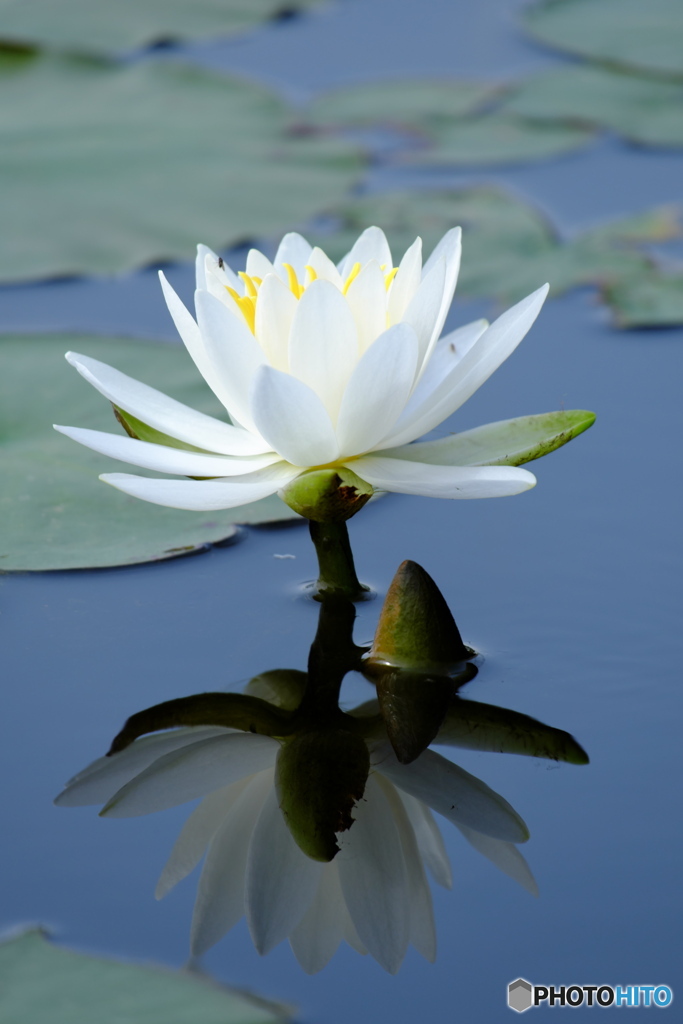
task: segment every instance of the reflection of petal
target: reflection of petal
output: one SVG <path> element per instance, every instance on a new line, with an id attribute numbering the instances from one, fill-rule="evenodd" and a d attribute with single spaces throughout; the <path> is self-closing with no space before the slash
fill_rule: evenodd
<path id="1" fill-rule="evenodd" d="M 113 817 L 137 816 L 173 807 L 240 780 L 273 764 L 279 747 L 277 741 L 265 736 L 240 733 L 233 733 L 206 739 L 163 756 L 118 791 L 106 805 L 101 813 Z"/>
<path id="2" fill-rule="evenodd" d="M 453 883 L 451 867 L 441 832 L 430 810 L 424 803 L 404 792 L 401 797 L 414 830 L 420 853 L 429 870 L 437 883 L 447 889 L 451 889 Z"/>
<path id="3" fill-rule="evenodd" d="M 253 942 L 259 952 L 264 954 L 288 936 L 306 912 L 314 896 L 322 868 L 321 864 L 308 858 L 298 847 L 286 825 L 278 804 L 274 786 L 272 784 L 253 832 L 249 850 L 246 880 L 246 915 Z"/>
<path id="4" fill-rule="evenodd" d="M 455 824 L 463 824 L 492 837 L 512 842 L 525 842 L 529 837 L 528 829 L 520 817 L 507 801 L 481 781 L 429 749 L 408 765 L 401 765 L 389 747 L 384 745 L 376 749 L 373 760 L 377 768 L 397 786 L 423 802 Z"/>
<path id="5" fill-rule="evenodd" d="M 333 863 L 323 865 L 315 896 L 305 915 L 289 936 L 290 945 L 299 963 L 308 974 L 314 974 L 321 970 L 331 959 L 345 935 L 345 924 L 348 917 L 340 885 L 337 866 Z"/>
<path id="6" fill-rule="evenodd" d="M 533 896 L 538 896 L 538 888 L 532 873 L 524 857 L 514 844 L 496 839 L 459 824 L 458 828 L 467 841 L 480 853 L 488 859 L 504 873 L 517 882 Z"/>
<path id="7" fill-rule="evenodd" d="M 373 957 L 391 974 L 397 971 L 405 955 L 410 936 L 410 894 L 399 834 L 389 804 L 372 774 L 367 781 L 364 798 L 357 806 L 354 813 L 355 821 L 351 829 L 339 835 L 340 851 L 337 857 L 343 894 L 358 935 Z"/>
<path id="8" fill-rule="evenodd" d="M 251 836 L 273 782 L 273 773 L 271 768 L 250 778 L 241 785 L 236 797 L 222 819 L 218 818 L 219 827 L 211 839 L 199 882 L 191 929 L 191 947 L 193 955 L 202 955 L 240 920 L 244 913 L 245 880 Z"/>

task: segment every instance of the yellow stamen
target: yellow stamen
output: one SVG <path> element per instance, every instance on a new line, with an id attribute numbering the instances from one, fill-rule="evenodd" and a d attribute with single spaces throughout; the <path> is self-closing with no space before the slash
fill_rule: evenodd
<path id="1" fill-rule="evenodd" d="M 256 296 L 241 296 L 231 286 L 225 286 L 228 292 L 238 306 L 244 318 L 253 334 L 255 331 Z"/>
<path id="2" fill-rule="evenodd" d="M 282 263 L 287 273 L 289 286 L 291 291 L 297 299 L 300 298 L 303 292 L 303 288 L 299 283 L 296 272 L 291 264 L 287 263 Z"/>
<path id="3" fill-rule="evenodd" d="M 245 283 L 246 293 L 248 297 L 253 298 L 257 297 L 257 290 L 250 276 L 243 272 L 239 272 L 238 275 Z"/>
<path id="4" fill-rule="evenodd" d="M 394 267 L 391 272 L 385 275 L 385 282 L 386 290 L 388 291 L 390 287 L 392 282 L 398 271 L 399 267 Z"/>
<path id="5" fill-rule="evenodd" d="M 252 282 L 253 282 L 257 289 L 260 288 L 263 279 L 259 277 L 252 275 L 251 278 Z"/>
<path id="6" fill-rule="evenodd" d="M 306 276 L 305 286 L 307 286 L 317 279 L 318 277 L 317 273 L 314 268 L 309 265 L 305 265 L 305 269 L 307 273 Z"/>
<path id="7" fill-rule="evenodd" d="M 353 266 L 351 270 L 343 287 L 343 294 L 346 295 L 351 285 L 355 279 L 358 275 L 361 269 L 361 262 L 356 262 Z"/>

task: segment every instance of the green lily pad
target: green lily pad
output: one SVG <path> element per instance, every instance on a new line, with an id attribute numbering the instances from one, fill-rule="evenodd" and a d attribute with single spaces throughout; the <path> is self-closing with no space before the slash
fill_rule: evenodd
<path id="1" fill-rule="evenodd" d="M 22 933 L 0 945 L 0 1018 L 4 1024 L 95 1024 L 189 1024 L 276 1024 L 290 1018 L 288 1008 L 225 987 L 199 974 L 94 957 L 55 945 L 38 929 Z"/>
<path id="2" fill-rule="evenodd" d="M 671 147 L 683 147 L 683 117 L 680 112 L 683 101 L 683 84 L 664 81 L 587 65 L 577 65 L 531 77 L 519 85 L 505 103 L 505 109 L 522 117 L 544 119 L 554 126 L 559 119 L 604 127 L 613 130 L 625 138 L 644 145 Z"/>
<path id="3" fill-rule="evenodd" d="M 463 116 L 477 110 L 500 91 L 500 86 L 494 83 L 454 80 L 396 80 L 372 82 L 334 90 L 321 95 L 307 111 L 307 116 L 318 123 L 349 126 L 378 124 L 421 129 L 424 124 Z"/>
<path id="4" fill-rule="evenodd" d="M 608 282 L 623 276 L 649 272 L 652 262 L 636 248 L 636 243 L 657 241 L 679 235 L 680 229 L 674 209 L 660 208 L 612 224 L 601 225 L 564 243 L 550 223 L 532 206 L 501 190 L 487 186 L 435 192 L 397 192 L 353 198 L 333 210 L 341 227 L 337 233 L 316 238 L 326 251 L 340 258 L 366 224 L 374 221 L 385 227 L 396 261 L 418 234 L 422 237 L 427 254 L 447 230 L 458 223 L 463 226 L 463 259 L 458 285 L 458 294 L 470 297 L 494 297 L 514 302 L 549 280 L 554 295 L 579 285 Z"/>
<path id="5" fill-rule="evenodd" d="M 298 518 L 276 495 L 235 509 L 197 513 L 161 507 L 131 498 L 97 480 L 101 472 L 131 471 L 131 467 L 94 453 L 51 430 L 53 421 L 117 432 L 121 430 L 107 401 L 78 375 L 63 359 L 65 350 L 76 349 L 112 365 L 203 412 L 220 417 L 222 409 L 180 346 L 111 338 L 48 336 L 1 336 L 0 341 L 0 472 L 4 483 L 0 492 L 0 571 L 76 569 L 126 565 L 177 557 L 233 537 L 237 523 L 269 522 Z"/>
<path id="6" fill-rule="evenodd" d="M 524 18 L 527 28 L 540 40 L 562 50 L 595 60 L 630 66 L 649 72 L 683 76 L 683 11 L 679 0 L 564 0 L 547 0 L 528 9 Z"/>
<path id="7" fill-rule="evenodd" d="M 519 466 L 542 457 L 562 446 L 592 426 L 596 418 L 594 413 L 583 410 L 562 410 L 555 412 L 521 417 L 492 423 L 433 441 L 419 442 L 401 449 L 402 457 L 413 461 L 439 465 L 460 465 L 464 466 L 491 465 Z"/>
<path id="8" fill-rule="evenodd" d="M 561 124 L 544 124 L 505 113 L 495 112 L 476 117 L 455 119 L 427 129 L 433 144 L 428 150 L 412 153 L 406 158 L 412 163 L 462 165 L 522 163 L 558 156 L 584 146 L 593 141 L 594 132 L 583 127 Z"/>
<path id="9" fill-rule="evenodd" d="M 341 198 L 353 183 L 362 165 L 356 149 L 346 141 L 290 131 L 291 111 L 268 89 L 236 78 L 165 61 L 116 66 L 102 62 L 0 51 L 0 97 L 3 113 L 0 129 L 0 220 L 3 226 L 0 253 L 0 281 L 15 281 L 67 274 L 105 274 L 127 270 L 157 260 L 192 260 L 197 241 L 218 249 L 249 239 L 283 233 Z"/>
<path id="10" fill-rule="evenodd" d="M 603 297 L 613 312 L 619 326 L 628 328 L 677 326 L 683 324 L 683 273 L 671 274 L 660 273 L 653 270 L 648 274 L 622 278 L 606 286 L 603 290 Z"/>
<path id="11" fill-rule="evenodd" d="M 232 34 L 243 32 L 281 13 L 305 9 L 320 0 L 121 0 L 108 4 L 78 0 L 0 0 L 0 39 L 20 44 L 106 54 L 154 43 Z"/>

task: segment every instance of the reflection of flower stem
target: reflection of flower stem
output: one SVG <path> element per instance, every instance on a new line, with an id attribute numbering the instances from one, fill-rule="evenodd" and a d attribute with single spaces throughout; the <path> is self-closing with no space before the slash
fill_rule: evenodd
<path id="1" fill-rule="evenodd" d="M 340 595 L 352 601 L 361 600 L 368 590 L 357 578 L 346 522 L 318 521 L 309 520 L 311 538 L 315 546 L 319 565 L 319 577 L 316 584 L 316 594 L 319 598 L 325 595 Z"/>

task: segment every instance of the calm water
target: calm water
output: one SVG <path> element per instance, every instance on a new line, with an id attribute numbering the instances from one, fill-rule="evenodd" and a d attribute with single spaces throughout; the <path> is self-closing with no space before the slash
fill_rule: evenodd
<path id="1" fill-rule="evenodd" d="M 517 353 L 448 425 L 450 429 L 564 406 L 596 409 L 600 418 L 591 432 L 536 466 L 540 485 L 521 497 L 485 502 L 445 502 L 393 495 L 364 510 L 349 526 L 360 575 L 381 593 L 402 558 L 416 559 L 434 576 L 453 609 L 465 640 L 484 654 L 483 665 L 465 695 L 527 713 L 573 733 L 591 755 L 591 766 L 577 767 L 502 755 L 452 751 L 449 756 L 503 794 L 528 822 L 533 837 L 524 850 L 542 891 L 536 901 L 479 856 L 444 822 L 455 878 L 453 892 L 434 891 L 440 952 L 433 967 L 411 952 L 397 978 L 344 947 L 316 978 L 304 976 L 285 943 L 263 960 L 253 951 L 244 922 L 207 955 L 206 966 L 221 979 L 299 1004 L 301 1021 L 323 1023 L 432 1020 L 506 1021 L 505 985 L 520 975 L 538 984 L 667 984 L 680 989 L 680 683 L 681 478 L 679 449 L 683 331 L 616 332 L 588 290 L 550 303 Z M 188 808 L 130 820 L 98 820 L 95 809 L 56 810 L 50 802 L 66 778 L 103 751 L 129 712 L 192 691 L 234 687 L 272 667 L 303 667 L 318 615 L 316 606 L 298 596 L 297 586 L 314 575 L 313 549 L 301 526 L 245 531 L 239 543 L 192 559 L 118 570 L 0 577 L 0 607 L 7 692 L 0 750 L 6 787 L 2 923 L 44 922 L 68 945 L 177 965 L 185 961 L 195 880 L 190 879 L 159 904 L 152 888 Z M 526 73 L 555 59 L 525 42 L 514 26 L 515 3 L 460 4 L 364 0 L 267 29 L 245 40 L 193 48 L 214 65 L 248 71 L 301 96 L 329 84 L 399 73 L 497 76 Z M 541 203 L 566 230 L 679 198 L 683 157 L 629 150 L 608 139 L 582 155 L 481 176 L 508 184 Z M 72 282 L 0 291 L 2 329 L 81 328 L 172 336 L 153 272 L 114 282 Z M 379 608 L 377 601 L 360 606 L 356 638 L 370 638 Z M 454 303 L 451 326 L 487 312 L 484 305 Z M 374 187 L 397 181 L 396 172 L 376 171 Z M 350 680 L 350 696 L 369 697 L 368 684 Z M 438 173 L 430 182 L 460 182 L 466 176 Z M 190 290 L 189 270 L 176 271 L 178 287 Z"/>

